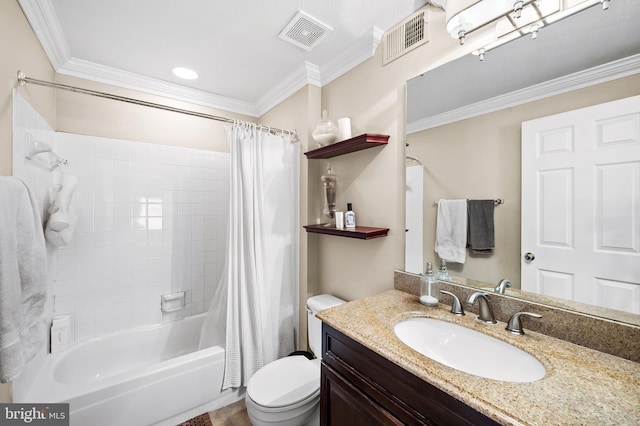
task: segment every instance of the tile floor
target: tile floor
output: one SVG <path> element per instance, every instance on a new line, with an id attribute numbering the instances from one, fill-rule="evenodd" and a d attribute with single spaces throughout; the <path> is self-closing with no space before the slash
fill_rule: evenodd
<path id="1" fill-rule="evenodd" d="M 209 412 L 209 415 L 213 426 L 251 426 L 246 410 L 244 399 L 241 400 L 221 408 L 215 411 Z"/>

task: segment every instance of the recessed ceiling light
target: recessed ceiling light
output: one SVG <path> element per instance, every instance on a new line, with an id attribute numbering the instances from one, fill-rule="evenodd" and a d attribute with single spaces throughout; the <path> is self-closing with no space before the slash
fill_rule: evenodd
<path id="1" fill-rule="evenodd" d="M 188 80 L 198 79 L 198 74 L 194 71 L 190 69 L 182 67 L 177 67 L 172 69 L 173 74 L 180 78 Z"/>

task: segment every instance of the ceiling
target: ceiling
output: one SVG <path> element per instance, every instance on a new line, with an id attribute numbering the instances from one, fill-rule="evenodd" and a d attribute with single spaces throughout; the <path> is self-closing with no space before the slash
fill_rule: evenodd
<path id="1" fill-rule="evenodd" d="M 17 0 L 57 72 L 258 117 L 307 84 L 323 86 L 372 56 L 384 33 L 430 1 L 423 0 L 116 0 Z M 299 11 L 303 11 L 331 28 L 326 37 L 310 52 L 280 38 L 279 34 Z M 200 76 L 197 80 L 182 80 L 174 76 L 170 70 L 178 66 L 194 69 Z"/>

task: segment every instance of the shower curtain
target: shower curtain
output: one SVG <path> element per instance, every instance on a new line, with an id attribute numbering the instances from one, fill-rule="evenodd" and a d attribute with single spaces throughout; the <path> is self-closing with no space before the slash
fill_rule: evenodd
<path id="1" fill-rule="evenodd" d="M 292 143 L 289 137 L 272 135 L 260 126 L 244 123 L 225 127 L 231 153 L 230 200 L 226 262 L 223 274 L 210 306 L 201 335 L 200 348 L 225 342 L 226 356 L 223 389 L 247 385 L 249 379 L 259 368 L 293 351 L 295 347 L 295 333 L 298 327 L 299 218 L 299 143 Z"/>

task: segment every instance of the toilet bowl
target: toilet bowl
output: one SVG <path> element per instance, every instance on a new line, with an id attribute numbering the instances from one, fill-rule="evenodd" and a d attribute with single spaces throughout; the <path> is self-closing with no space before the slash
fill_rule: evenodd
<path id="1" fill-rule="evenodd" d="M 320 378 L 321 332 L 321 321 L 314 315 L 321 310 L 344 303 L 344 301 L 331 295 L 320 295 L 309 298 L 307 302 L 308 320 L 308 332 L 310 348 L 317 358 L 311 360 L 301 355 L 294 355 L 279 359 L 264 366 L 253 375 L 249 381 L 246 392 L 245 401 L 248 416 L 253 426 L 277 425 L 282 426 L 314 426 L 319 424 Z"/>

